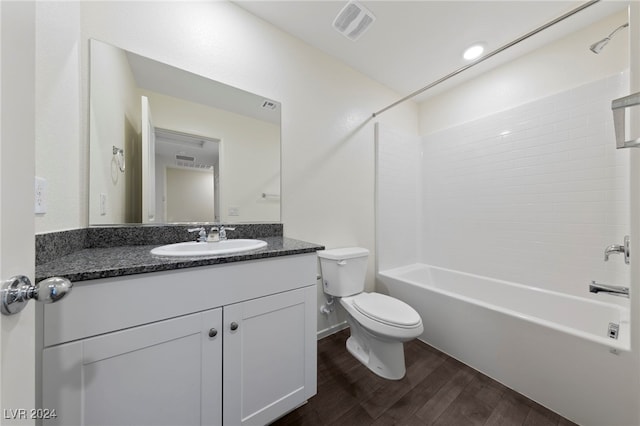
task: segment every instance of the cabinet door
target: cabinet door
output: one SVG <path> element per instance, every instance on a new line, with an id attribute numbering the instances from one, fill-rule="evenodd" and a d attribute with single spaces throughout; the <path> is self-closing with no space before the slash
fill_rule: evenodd
<path id="1" fill-rule="evenodd" d="M 200 313 L 154 323 L 54 347 L 43 350 L 43 407 L 56 410 L 57 417 L 44 424 L 79 425 L 183 425 L 221 424 L 222 382 L 222 309 L 218 308 Z M 209 331 L 212 327 L 221 332 L 210 338 Z"/>
<path id="2" fill-rule="evenodd" d="M 300 405 L 316 392 L 316 287 L 312 286 L 223 307 L 224 327 L 223 416 L 225 425 L 256 425 L 268 423 Z"/>

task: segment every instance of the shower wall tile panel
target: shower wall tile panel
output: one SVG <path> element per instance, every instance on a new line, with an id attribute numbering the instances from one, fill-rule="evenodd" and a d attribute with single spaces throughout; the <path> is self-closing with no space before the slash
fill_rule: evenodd
<path id="1" fill-rule="evenodd" d="M 629 229 L 629 150 L 616 150 L 612 120 L 611 100 L 628 94 L 628 75 L 623 73 L 423 137 L 421 192 L 422 211 L 420 220 L 422 252 L 421 260 L 425 263 L 583 296 L 588 295 L 587 285 L 592 280 L 621 285 L 629 285 L 629 268 L 620 256 L 612 256 L 607 264 L 603 260 L 603 249 L 610 244 L 621 244 Z"/>
<path id="2" fill-rule="evenodd" d="M 378 269 L 383 270 L 417 262 L 419 257 L 419 197 L 420 137 L 405 135 L 392 130 L 378 123 L 376 127 L 376 140 L 377 156 L 376 209 L 377 231 L 376 240 Z"/>

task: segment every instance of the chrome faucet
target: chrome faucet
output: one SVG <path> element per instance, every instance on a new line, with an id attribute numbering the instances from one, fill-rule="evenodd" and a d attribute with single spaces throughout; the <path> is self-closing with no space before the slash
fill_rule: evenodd
<path id="1" fill-rule="evenodd" d="M 220 225 L 219 228 L 219 239 L 220 241 L 224 241 L 228 239 L 227 238 L 226 231 L 234 231 L 235 229 L 235 227 L 225 227 L 224 225 Z"/>
<path id="2" fill-rule="evenodd" d="M 207 235 L 206 231 L 204 227 L 200 227 L 196 228 L 192 228 L 188 229 L 188 232 L 192 233 L 193 232 L 198 232 L 199 235 L 197 239 L 198 242 L 207 242 Z"/>
<path id="3" fill-rule="evenodd" d="M 613 253 L 613 254 L 622 253 L 624 254 L 624 260 L 626 264 L 629 264 L 629 236 L 624 236 L 624 245 L 618 245 L 612 244 L 607 247 L 604 252 L 604 261 L 609 261 L 609 255 Z"/>
<path id="4" fill-rule="evenodd" d="M 596 294 L 600 292 L 608 293 L 609 294 L 622 297 L 629 298 L 629 288 L 621 286 L 610 285 L 599 283 L 593 280 L 589 287 L 589 291 Z"/>
<path id="5" fill-rule="evenodd" d="M 217 227 L 211 227 L 208 235 L 207 240 L 209 242 L 217 242 L 220 240 L 219 235 L 219 228 Z"/>

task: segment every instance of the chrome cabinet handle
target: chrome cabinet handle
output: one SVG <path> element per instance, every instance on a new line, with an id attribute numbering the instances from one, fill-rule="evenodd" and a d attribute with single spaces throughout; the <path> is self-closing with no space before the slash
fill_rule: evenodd
<path id="1" fill-rule="evenodd" d="M 217 329 L 213 328 L 211 328 L 208 333 L 209 337 L 211 338 L 215 337 L 218 333 Z"/>
<path id="2" fill-rule="evenodd" d="M 0 312 L 4 315 L 10 315 L 18 313 L 25 307 L 29 300 L 34 299 L 43 303 L 53 303 L 58 301 L 67 295 L 71 290 L 73 285 L 68 279 L 56 277 L 46 279 L 33 286 L 27 276 L 19 275 L 4 281 L 0 289 Z"/>
<path id="3" fill-rule="evenodd" d="M 236 322 L 232 322 L 230 325 L 230 329 L 233 331 L 237 330 L 239 326 Z"/>

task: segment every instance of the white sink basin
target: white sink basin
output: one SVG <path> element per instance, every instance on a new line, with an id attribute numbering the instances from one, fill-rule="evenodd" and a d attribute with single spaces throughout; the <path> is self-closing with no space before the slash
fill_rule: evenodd
<path id="1" fill-rule="evenodd" d="M 151 250 L 151 255 L 179 257 L 225 255 L 245 252 L 262 248 L 267 246 L 267 242 L 261 240 L 251 239 L 231 239 L 217 242 L 185 242 L 166 245 L 155 248 Z"/>

